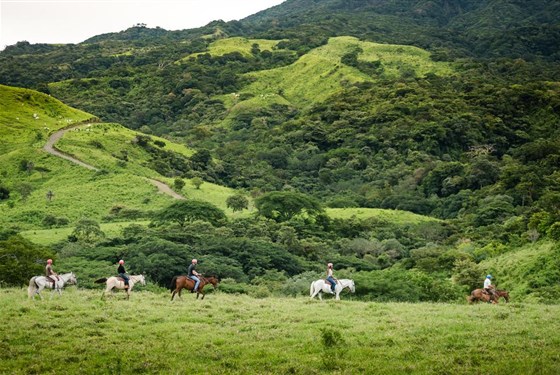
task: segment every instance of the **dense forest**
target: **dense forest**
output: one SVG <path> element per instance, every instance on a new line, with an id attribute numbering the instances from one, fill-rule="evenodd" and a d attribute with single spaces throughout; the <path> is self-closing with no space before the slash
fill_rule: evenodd
<path id="1" fill-rule="evenodd" d="M 479 262 L 541 239 L 560 241 L 560 53 L 560 4 L 555 1 L 480 1 L 288 0 L 282 4 L 239 21 L 215 21 L 200 29 L 173 31 L 137 25 L 125 31 L 97 36 L 75 45 L 33 45 L 22 41 L 0 52 L 0 84 L 34 89 L 54 96 L 69 105 L 96 115 L 104 122 L 116 122 L 149 135 L 162 136 L 197 150 L 191 159 L 159 158 L 158 172 L 170 178 L 196 178 L 235 189 L 255 198 L 259 214 L 256 218 L 229 221 L 198 215 L 187 224 L 153 214 L 150 230 L 132 227 L 113 240 L 96 242 L 95 251 L 76 240 L 61 244 L 60 256 L 76 267 L 86 259 L 102 266 L 125 254 L 133 266 L 147 271 L 152 280 L 163 285 L 189 265 L 185 255 L 202 257 L 206 271 L 234 281 L 224 288 L 244 292 L 248 281 L 264 286 L 280 282 L 291 294 L 329 259 L 358 280 L 358 292 L 373 299 L 422 300 L 456 300 L 483 275 Z M 318 81 L 330 83 L 318 98 L 296 92 L 295 86 L 276 85 L 265 73 L 272 70 L 289 82 L 298 66 L 320 65 L 317 51 L 333 48 L 335 42 L 342 45 L 340 57 L 330 58 Z M 371 219 L 328 219 L 324 208 L 378 208 L 404 210 L 442 220 L 414 225 L 402 225 Z M 525 294 L 545 287 L 547 297 L 560 298 L 560 289 L 546 290 L 560 279 L 554 269 L 558 248 L 545 259 L 545 272 L 537 276 Z M 372 55 L 373 44 L 385 46 L 393 56 L 427 51 L 429 61 L 414 63 Z M 211 53 L 216 42 L 244 37 L 251 45 L 247 52 Z M 276 98 L 265 105 L 255 105 L 265 88 Z M 276 41 L 270 49 L 264 41 Z M 173 205 L 167 211 L 181 210 Z"/>

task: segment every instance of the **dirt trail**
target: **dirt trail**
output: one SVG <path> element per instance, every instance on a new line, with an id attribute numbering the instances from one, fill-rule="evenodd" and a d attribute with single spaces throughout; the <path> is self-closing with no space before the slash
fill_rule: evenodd
<path id="1" fill-rule="evenodd" d="M 78 127 L 83 126 L 83 123 L 66 128 L 61 129 L 52 134 L 43 148 L 45 151 L 53 155 L 70 161 L 81 166 L 94 171 L 99 171 L 99 169 L 91 165 L 81 161 L 70 155 L 64 153 L 56 149 L 55 146 L 56 142 L 62 138 L 65 133 Z M 158 188 L 159 191 L 172 197 L 176 199 L 184 200 L 185 198 L 171 189 L 168 185 L 158 180 L 154 179 L 146 178 L 148 181 Z"/>

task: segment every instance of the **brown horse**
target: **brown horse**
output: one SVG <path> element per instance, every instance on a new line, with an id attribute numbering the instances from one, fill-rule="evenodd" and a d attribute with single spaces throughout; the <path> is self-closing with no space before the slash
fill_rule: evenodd
<path id="1" fill-rule="evenodd" d="M 471 295 L 467 297 L 467 301 L 471 304 L 475 302 L 490 302 L 496 305 L 499 301 L 499 298 L 502 297 L 506 300 L 506 303 L 509 302 L 509 293 L 504 290 L 494 290 L 494 296 L 490 295 L 483 289 L 476 289 L 472 291 Z"/>
<path id="2" fill-rule="evenodd" d="M 186 289 L 192 291 L 194 287 L 195 281 L 186 276 L 182 275 L 183 276 L 175 276 L 171 282 L 170 289 L 172 292 L 172 296 L 171 300 L 173 300 L 176 293 L 182 300 L 181 293 L 182 289 Z M 200 282 L 197 292 L 196 298 L 198 299 L 200 293 L 202 296 L 201 301 L 205 295 L 203 291 L 205 285 L 212 284 L 216 288 L 219 282 L 219 281 L 216 277 L 212 276 L 207 277 L 199 276 Z"/>
<path id="3" fill-rule="evenodd" d="M 505 300 L 507 304 L 509 301 L 509 295 L 508 291 L 504 290 L 495 290 L 495 296 L 496 294 L 498 301 L 502 296 Z"/>

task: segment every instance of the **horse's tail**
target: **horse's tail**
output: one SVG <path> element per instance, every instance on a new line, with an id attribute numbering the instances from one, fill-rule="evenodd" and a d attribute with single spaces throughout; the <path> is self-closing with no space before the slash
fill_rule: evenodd
<path id="1" fill-rule="evenodd" d="M 38 284 L 37 286 L 36 281 L 37 276 L 35 276 L 30 279 L 30 280 L 28 288 L 28 297 L 31 298 L 32 298 L 35 292 L 38 288 Z"/>
<path id="2" fill-rule="evenodd" d="M 174 276 L 171 281 L 171 282 L 169 286 L 170 291 L 173 292 L 176 288 L 176 284 L 177 276 Z"/>
<path id="3" fill-rule="evenodd" d="M 107 280 L 107 278 L 103 277 L 105 278 L 101 278 L 94 281 L 94 283 L 101 284 L 101 283 L 105 283 Z"/>
<path id="4" fill-rule="evenodd" d="M 314 296 L 313 295 L 314 290 L 314 286 L 315 282 L 312 282 L 310 288 L 310 297 Z"/>

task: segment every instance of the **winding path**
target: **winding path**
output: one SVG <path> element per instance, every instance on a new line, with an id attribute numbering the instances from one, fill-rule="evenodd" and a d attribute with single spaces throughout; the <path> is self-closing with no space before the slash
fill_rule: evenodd
<path id="1" fill-rule="evenodd" d="M 90 170 L 99 171 L 99 169 L 91 165 L 81 161 L 72 156 L 62 152 L 55 148 L 55 143 L 63 137 L 65 133 L 71 130 L 84 125 L 84 123 L 80 123 L 66 128 L 61 129 L 52 134 L 43 148 L 45 151 L 55 156 L 65 159 L 81 166 Z M 150 183 L 157 187 L 159 191 L 172 197 L 176 199 L 183 200 L 186 198 L 174 191 L 166 184 L 156 179 L 146 178 Z"/>

